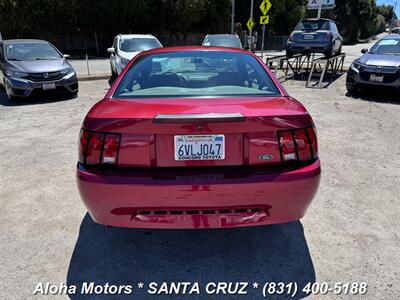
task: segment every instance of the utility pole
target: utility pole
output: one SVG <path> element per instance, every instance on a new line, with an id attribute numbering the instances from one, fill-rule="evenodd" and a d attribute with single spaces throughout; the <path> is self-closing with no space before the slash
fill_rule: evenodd
<path id="1" fill-rule="evenodd" d="M 235 11 L 235 0 L 231 0 L 232 2 L 231 20 L 231 34 L 234 34 L 234 27 Z"/>
<path id="2" fill-rule="evenodd" d="M 317 17 L 318 19 L 321 18 L 322 6 L 321 2 L 318 9 L 318 16 Z"/>
<path id="3" fill-rule="evenodd" d="M 252 51 L 253 38 L 252 29 L 252 27 L 249 31 L 249 36 L 250 34 L 249 39 L 250 43 L 249 44 L 249 50 Z M 253 19 L 253 0 L 251 0 L 250 18 Z"/>

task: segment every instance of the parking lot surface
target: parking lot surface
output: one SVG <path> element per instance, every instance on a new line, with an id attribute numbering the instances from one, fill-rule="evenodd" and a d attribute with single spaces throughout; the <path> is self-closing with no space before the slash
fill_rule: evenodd
<path id="1" fill-rule="evenodd" d="M 78 284 L 93 281 L 100 284 L 132 284 L 136 282 L 189 281 L 243 281 L 264 283 L 268 281 L 296 282 L 301 286 L 309 282 L 367 282 L 369 287 L 366 299 L 396 299 L 400 294 L 399 220 L 400 210 L 400 138 L 400 100 L 390 96 L 364 96 L 354 99 L 345 95 L 344 76 L 325 89 L 306 89 L 303 82 L 289 81 L 284 84 L 291 95 L 300 100 L 310 112 L 317 126 L 323 172 L 319 192 L 306 215 L 300 222 L 262 227 L 218 230 L 154 230 L 107 228 L 93 223 L 79 197 L 75 182 L 78 133 L 84 116 L 90 107 L 104 95 L 108 86 L 107 80 L 80 82 L 80 96 L 74 99 L 36 100 L 10 104 L 0 88 L 1 160 L 1 193 L 0 226 L 1 234 L 0 299 L 65 299 L 66 296 L 33 297 L 32 292 L 39 282 Z M 146 299 L 145 292 L 134 287 L 136 293 L 129 299 Z M 261 299 L 261 291 L 250 289 L 248 299 Z M 309 298 L 333 299 L 333 295 L 324 296 L 317 295 Z M 71 296 L 72 299 L 94 299 L 88 296 Z M 195 296 L 180 299 L 202 299 Z M 169 297 L 148 297 L 154 299 L 165 299 Z M 114 299 L 125 299 L 122 295 Z"/>

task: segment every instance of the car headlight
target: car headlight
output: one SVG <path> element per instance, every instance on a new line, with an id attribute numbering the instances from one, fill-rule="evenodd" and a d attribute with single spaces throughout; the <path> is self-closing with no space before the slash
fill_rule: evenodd
<path id="1" fill-rule="evenodd" d="M 63 75 L 65 75 L 73 72 L 75 71 L 71 68 L 73 67 L 68 67 L 63 69 L 62 69 L 60 73 Z"/>
<path id="2" fill-rule="evenodd" d="M 359 72 L 362 68 L 362 64 L 358 63 L 360 62 L 354 61 L 351 65 L 351 69 L 356 72 L 359 73 Z"/>
<path id="3" fill-rule="evenodd" d="M 28 73 L 16 71 L 6 71 L 6 75 L 10 77 L 17 78 L 22 78 L 28 76 Z"/>

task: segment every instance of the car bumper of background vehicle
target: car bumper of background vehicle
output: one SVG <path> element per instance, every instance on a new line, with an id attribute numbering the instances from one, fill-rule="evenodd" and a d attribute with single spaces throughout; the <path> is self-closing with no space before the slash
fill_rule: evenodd
<path id="1" fill-rule="evenodd" d="M 332 47 L 332 43 L 324 41 L 318 42 L 291 42 L 289 40 L 286 46 L 286 50 L 293 52 L 304 52 L 319 53 L 331 51 Z"/>
<path id="2" fill-rule="evenodd" d="M 251 226 L 290 222 L 302 218 L 318 189 L 320 178 L 320 161 L 316 160 L 313 164 L 293 169 L 277 169 L 244 167 L 240 168 L 211 169 L 181 169 L 177 168 L 157 169 L 143 169 L 131 171 L 113 170 L 91 170 L 78 163 L 77 172 L 77 181 L 81 197 L 94 221 L 101 224 L 122 227 L 145 228 L 213 228 Z"/>
<path id="3" fill-rule="evenodd" d="M 6 87 L 11 95 L 15 97 L 28 97 L 32 95 L 39 94 L 65 93 L 78 93 L 78 81 L 75 73 L 70 73 L 58 80 L 54 81 L 49 81 L 37 82 L 21 78 L 15 78 L 9 77 L 5 78 Z M 54 83 L 56 88 L 51 90 L 43 90 L 43 84 L 49 84 Z"/>
<path id="4" fill-rule="evenodd" d="M 400 89 L 400 73 L 394 74 L 385 74 L 381 73 L 377 74 L 373 73 L 376 75 L 384 76 L 384 81 L 382 82 L 378 82 L 370 81 L 369 78 L 370 74 L 361 74 L 356 72 L 350 68 L 347 74 L 346 83 L 347 86 L 372 87 L 376 86 L 393 88 L 398 89 Z"/>

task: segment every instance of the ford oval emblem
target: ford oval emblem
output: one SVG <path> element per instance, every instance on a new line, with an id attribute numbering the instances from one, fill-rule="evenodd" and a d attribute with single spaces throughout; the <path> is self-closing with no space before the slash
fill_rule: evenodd
<path id="1" fill-rule="evenodd" d="M 260 155 L 259 158 L 261 160 L 270 160 L 274 157 L 272 155 L 264 154 L 262 155 Z"/>

